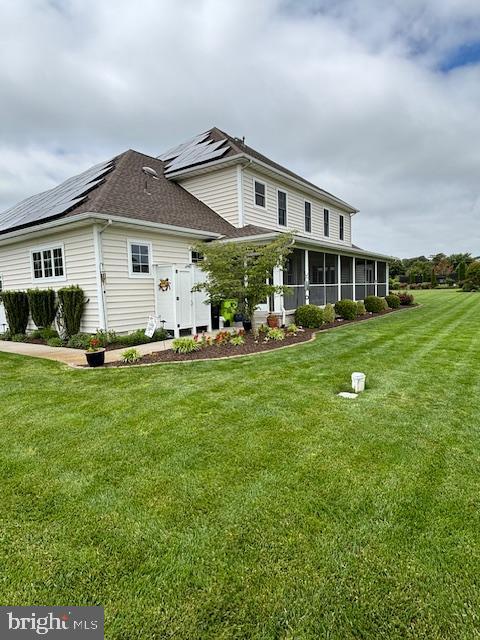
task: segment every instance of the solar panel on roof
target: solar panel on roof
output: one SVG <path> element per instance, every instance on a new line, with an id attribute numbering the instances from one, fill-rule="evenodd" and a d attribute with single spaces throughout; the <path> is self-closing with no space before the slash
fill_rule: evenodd
<path id="1" fill-rule="evenodd" d="M 217 141 L 209 140 L 209 132 L 199 135 L 176 147 L 159 156 L 159 158 L 166 163 L 165 172 L 167 174 L 174 171 L 201 163 L 209 161 L 222 156 L 228 149 L 228 141 L 224 139 Z"/>
<path id="2" fill-rule="evenodd" d="M 70 178 L 54 188 L 28 198 L 9 209 L 0 215 L 0 231 L 4 231 L 25 225 L 30 223 L 47 219 L 63 213 L 86 198 L 87 193 L 101 182 L 106 174 L 113 169 L 113 160 L 97 164 L 79 175 Z"/>

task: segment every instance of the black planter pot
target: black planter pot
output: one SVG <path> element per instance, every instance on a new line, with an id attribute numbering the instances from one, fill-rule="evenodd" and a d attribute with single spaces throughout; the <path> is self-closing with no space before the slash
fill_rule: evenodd
<path id="1" fill-rule="evenodd" d="M 104 365 L 105 359 L 105 349 L 101 349 L 97 351 L 85 352 L 87 362 L 90 367 L 100 367 Z"/>
<path id="2" fill-rule="evenodd" d="M 246 332 L 250 332 L 252 328 L 252 322 L 249 320 L 245 320 L 244 318 L 243 323 L 243 327 L 245 331 Z"/>

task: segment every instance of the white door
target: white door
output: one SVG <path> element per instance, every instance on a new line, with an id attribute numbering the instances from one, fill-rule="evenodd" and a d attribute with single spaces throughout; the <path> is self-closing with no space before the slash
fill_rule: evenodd
<path id="1" fill-rule="evenodd" d="M 3 333 L 6 329 L 7 328 L 7 324 L 4 306 L 0 298 L 0 333 Z M 2 277 L 0 274 L 0 293 L 3 289 L 3 284 Z"/>
<path id="2" fill-rule="evenodd" d="M 190 268 L 180 268 L 176 270 L 176 275 L 175 290 L 177 310 L 177 323 L 179 329 L 191 328 L 193 327 L 192 306 L 193 302 L 192 289 L 192 272 Z"/>

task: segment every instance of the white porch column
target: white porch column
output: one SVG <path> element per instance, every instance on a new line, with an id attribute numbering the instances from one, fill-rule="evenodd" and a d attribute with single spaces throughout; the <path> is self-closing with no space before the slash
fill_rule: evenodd
<path id="1" fill-rule="evenodd" d="M 305 303 L 309 305 L 309 261 L 308 250 L 306 249 L 303 251 L 305 252 L 304 265 L 304 272 L 305 292 Z"/>
<path id="2" fill-rule="evenodd" d="M 374 272 L 375 290 L 375 296 L 379 295 L 378 294 L 378 284 L 377 280 L 378 276 L 377 271 L 377 260 L 375 260 L 374 263 Z"/>
<path id="3" fill-rule="evenodd" d="M 352 267 L 353 269 L 352 274 L 353 294 L 353 300 L 356 300 L 356 259 L 357 258 L 353 257 L 352 262 Z"/>
<path id="4" fill-rule="evenodd" d="M 341 258 L 340 254 L 338 254 L 337 259 L 337 286 L 338 300 L 341 300 Z"/>
<path id="5" fill-rule="evenodd" d="M 283 270 L 279 267 L 275 267 L 273 270 L 273 284 L 276 286 L 283 286 Z M 274 307 L 273 311 L 279 313 L 283 311 L 283 294 L 279 293 L 275 293 L 273 297 L 274 297 Z"/>
<path id="6" fill-rule="evenodd" d="M 386 260 L 386 294 L 389 295 L 389 264 Z"/>

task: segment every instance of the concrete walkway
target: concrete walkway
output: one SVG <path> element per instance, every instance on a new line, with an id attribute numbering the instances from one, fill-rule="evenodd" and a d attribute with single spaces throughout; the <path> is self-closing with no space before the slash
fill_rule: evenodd
<path id="1" fill-rule="evenodd" d="M 51 347 L 44 345 L 6 341 L 0 341 L 0 351 L 14 354 L 47 359 L 73 365 L 86 365 L 86 360 L 84 351 L 79 349 L 74 349 L 63 347 Z M 172 340 L 166 340 L 143 344 L 134 347 L 143 355 L 171 348 Z M 106 351 L 105 356 L 105 362 L 112 362 L 120 360 L 121 353 L 130 347 L 123 347 L 120 349 Z"/>

